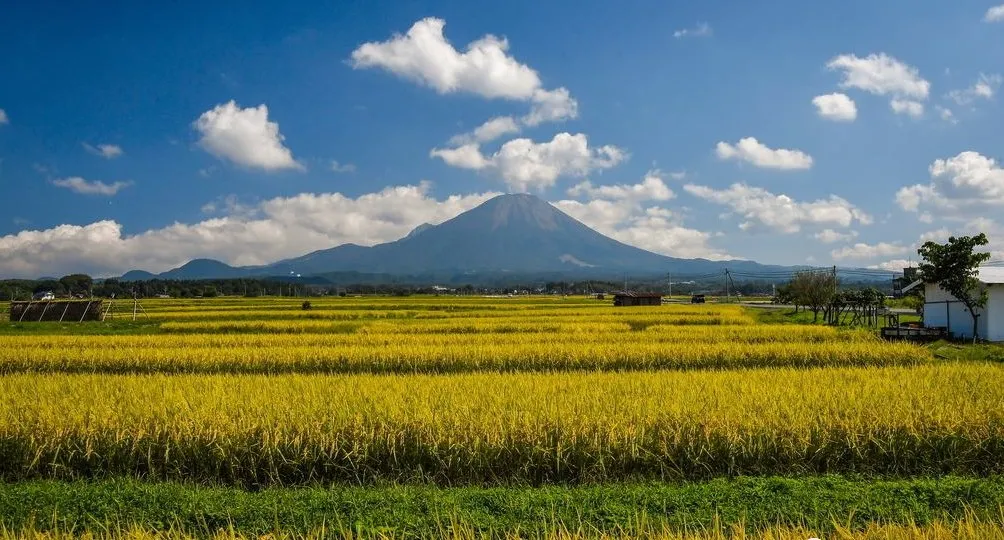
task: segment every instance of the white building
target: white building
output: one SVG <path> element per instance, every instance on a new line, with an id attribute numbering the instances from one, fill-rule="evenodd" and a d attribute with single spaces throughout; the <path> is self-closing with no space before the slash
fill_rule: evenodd
<path id="1" fill-rule="evenodd" d="M 973 339 L 973 322 L 970 313 L 963 303 L 942 289 L 936 284 L 925 284 L 924 326 L 932 328 L 940 327 L 948 329 L 949 333 L 958 338 Z M 1004 341 L 1004 267 L 989 267 L 985 266 L 980 268 L 978 278 L 981 284 L 988 292 L 988 301 L 985 307 L 977 310 L 978 317 L 978 338 L 990 341 Z"/>

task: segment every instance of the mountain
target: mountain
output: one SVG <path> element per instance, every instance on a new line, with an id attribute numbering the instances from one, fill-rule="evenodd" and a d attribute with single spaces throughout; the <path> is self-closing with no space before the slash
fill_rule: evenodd
<path id="1" fill-rule="evenodd" d="M 622 243 L 599 233 L 535 196 L 521 194 L 498 196 L 439 225 L 422 224 L 400 240 L 368 247 L 346 244 L 264 266 L 236 268 L 211 259 L 198 259 L 156 277 L 170 279 L 229 278 L 233 277 L 307 275 L 353 272 L 403 276 L 463 274 L 467 276 L 529 274 L 567 275 L 619 278 L 628 273 L 635 275 L 653 275 L 671 272 L 678 275 L 720 272 L 725 266 L 725 262 L 700 259 L 683 259 L 664 256 Z M 779 268 L 765 266 L 749 261 L 728 261 L 729 269 L 744 271 L 760 271 Z"/>
<path id="2" fill-rule="evenodd" d="M 122 281 L 144 281 L 154 279 L 158 276 L 150 272 L 141 270 L 132 270 L 122 275 L 119 279 Z"/>

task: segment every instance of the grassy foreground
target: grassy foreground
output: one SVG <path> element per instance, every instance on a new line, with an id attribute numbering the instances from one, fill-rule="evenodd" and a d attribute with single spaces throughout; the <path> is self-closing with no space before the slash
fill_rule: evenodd
<path id="1" fill-rule="evenodd" d="M 780 538 L 808 538 L 805 533 L 836 535 L 840 530 L 860 532 L 879 523 L 907 526 L 959 523 L 1003 533 L 1004 477 L 891 480 L 857 479 L 828 476 L 796 478 L 744 478 L 685 484 L 617 484 L 579 487 L 443 488 L 415 486 L 272 489 L 257 492 L 166 483 L 144 483 L 132 480 L 63 483 L 46 481 L 0 485 L 0 528 L 9 532 L 124 532 L 131 527 L 139 530 L 178 531 L 202 536 L 220 531 L 249 535 L 277 532 L 292 535 L 309 535 L 324 530 L 337 536 L 342 533 L 420 537 L 476 537 L 487 533 L 563 537 L 560 533 L 653 534 L 657 536 L 688 532 L 730 532 L 738 524 L 748 531 L 780 530 Z M 933 538 L 903 534 L 889 538 Z"/>

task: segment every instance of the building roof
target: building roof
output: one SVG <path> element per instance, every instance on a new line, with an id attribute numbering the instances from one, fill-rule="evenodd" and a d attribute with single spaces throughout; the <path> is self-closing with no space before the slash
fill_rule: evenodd
<path id="1" fill-rule="evenodd" d="M 985 284 L 1004 284 L 1004 267 L 990 266 L 982 266 L 979 270 L 978 280 Z"/>
<path id="2" fill-rule="evenodd" d="M 923 280 L 918 279 L 902 288 L 901 291 L 903 293 L 909 292 L 911 290 L 915 288 L 923 283 Z"/>
<path id="3" fill-rule="evenodd" d="M 663 295 L 659 293 L 635 292 L 629 291 L 617 291 L 613 292 L 614 296 L 619 296 L 635 298 L 661 298 Z"/>

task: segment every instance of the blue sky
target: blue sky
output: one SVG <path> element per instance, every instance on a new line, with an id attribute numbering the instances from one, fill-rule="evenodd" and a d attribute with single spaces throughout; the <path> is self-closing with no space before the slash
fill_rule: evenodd
<path id="1" fill-rule="evenodd" d="M 768 263 L 898 267 L 910 258 L 920 241 L 980 230 L 990 233 L 998 259 L 1004 255 L 1004 169 L 1004 119 L 998 95 L 1004 71 L 1004 9 L 995 0 L 946 2 L 892 0 L 825 5 L 812 2 L 510 2 L 494 5 L 465 2 L 379 2 L 245 3 L 239 11 L 212 3 L 174 2 L 150 7 L 122 1 L 93 6 L 15 3 L 0 22 L 0 197 L 7 209 L 0 220 L 0 276 L 49 275 L 75 271 L 111 276 L 133 267 L 161 271 L 204 255 L 236 264 L 262 263 L 347 242 L 370 244 L 396 239 L 423 222 L 440 222 L 498 193 L 530 191 L 608 235 L 653 251 L 682 257 L 744 258 Z"/>

